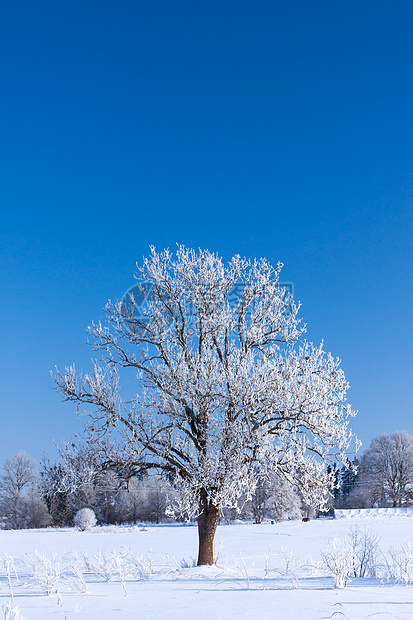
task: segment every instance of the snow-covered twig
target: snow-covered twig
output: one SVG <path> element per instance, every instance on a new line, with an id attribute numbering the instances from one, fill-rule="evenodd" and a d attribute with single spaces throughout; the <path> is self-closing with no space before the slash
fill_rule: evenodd
<path id="1" fill-rule="evenodd" d="M 63 560 L 65 571 L 63 578 L 64 582 L 68 585 L 71 590 L 80 593 L 84 593 L 88 592 L 88 588 L 82 569 L 82 564 L 77 552 L 73 551 L 64 556 Z"/>
<path id="2" fill-rule="evenodd" d="M 22 616 L 18 606 L 17 606 L 11 601 L 9 601 L 9 602 L 2 606 L 2 620 L 24 620 L 24 617 Z"/>
<path id="3" fill-rule="evenodd" d="M 52 558 L 50 559 L 45 556 L 43 551 L 41 554 L 36 550 L 33 554 L 25 553 L 22 560 L 29 569 L 31 574 L 28 583 L 29 586 L 39 586 L 48 597 L 55 592 L 60 600 L 60 596 L 58 587 L 61 577 L 61 572 L 59 563 L 56 554 L 52 554 Z"/>

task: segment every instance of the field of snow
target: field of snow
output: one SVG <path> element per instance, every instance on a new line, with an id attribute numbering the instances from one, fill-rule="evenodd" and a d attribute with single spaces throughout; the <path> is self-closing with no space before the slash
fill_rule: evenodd
<path id="1" fill-rule="evenodd" d="M 191 525 L 98 527 L 90 532 L 80 532 L 70 528 L 16 531 L 0 531 L 1 571 L 0 607 L 11 601 L 11 592 L 24 620 L 135 620 L 236 619 L 362 619 L 413 619 L 413 588 L 394 578 L 352 578 L 345 588 L 335 589 L 332 576 L 326 575 L 320 566 L 320 553 L 328 548 L 328 540 L 336 536 L 342 540 L 356 526 L 380 538 L 379 546 L 385 555 L 390 548 L 398 549 L 413 538 L 413 510 L 337 511 L 338 518 L 268 524 L 236 524 L 219 526 L 216 536 L 217 566 L 194 568 L 193 561 L 197 551 L 197 528 Z M 9 559 L 9 580 L 6 569 L 9 556 L 13 556 L 14 571 Z M 49 597 L 44 593 L 49 586 L 52 591 Z M 405 568 L 413 575 L 413 566 Z"/>

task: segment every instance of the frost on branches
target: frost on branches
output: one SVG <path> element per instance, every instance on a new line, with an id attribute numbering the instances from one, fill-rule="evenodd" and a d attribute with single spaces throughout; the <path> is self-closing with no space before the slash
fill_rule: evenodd
<path id="1" fill-rule="evenodd" d="M 264 259 L 251 261 L 235 256 L 226 266 L 217 254 L 179 247 L 175 256 L 167 250 L 160 253 L 151 248 L 151 254 L 138 269 L 137 278 L 143 289 L 151 291 L 137 312 L 137 304 L 123 302 L 106 305 L 107 325 L 95 324 L 88 328 L 91 346 L 103 355 L 90 374 L 77 375 L 73 366 L 53 377 L 66 400 L 89 406 L 88 440 L 99 453 L 102 466 L 115 468 L 128 478 L 151 468 L 166 472 L 174 479 L 180 498 L 171 509 L 174 513 L 198 518 L 199 544 L 198 564 L 213 564 L 213 540 L 221 508 L 236 507 L 239 496 L 250 498 L 256 484 L 257 470 L 262 477 L 273 471 L 300 488 L 305 504 L 323 508 L 332 482 L 325 470 L 325 464 L 331 457 L 347 463 L 346 453 L 352 439 L 347 419 L 355 413 L 346 402 L 347 382 L 337 360 L 317 346 L 302 340 L 305 328 L 297 317 L 298 309 L 290 295 L 277 285 L 282 264 L 274 268 Z M 139 383 L 138 395 L 127 400 L 119 395 L 119 374 L 129 372 L 135 373 Z"/>

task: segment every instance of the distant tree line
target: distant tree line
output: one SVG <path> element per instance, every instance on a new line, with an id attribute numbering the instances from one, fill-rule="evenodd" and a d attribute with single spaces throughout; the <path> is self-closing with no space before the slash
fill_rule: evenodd
<path id="1" fill-rule="evenodd" d="M 99 523 L 112 524 L 173 521 L 168 515 L 168 506 L 177 499 L 172 479 L 164 475 L 145 475 L 129 478 L 126 471 L 102 471 L 93 461 L 93 454 L 80 451 L 63 453 L 60 462 L 52 463 L 44 457 L 38 472 L 34 459 L 22 451 L 4 463 L 0 480 L 0 527 L 11 529 L 38 528 L 50 526 L 72 526 L 75 513 L 82 508 L 92 508 Z M 331 508 L 403 507 L 413 505 L 413 437 L 406 432 L 397 431 L 390 435 L 383 434 L 375 438 L 360 459 L 356 458 L 339 468 L 335 464 L 328 469 L 335 482 L 334 488 L 325 492 L 330 495 Z M 260 478 L 257 473 L 255 490 L 251 497 L 241 496 L 238 509 L 225 509 L 220 518 L 224 521 L 237 519 L 252 520 L 257 524 L 267 519 L 278 521 L 301 518 L 310 514 L 297 487 L 275 474 Z"/>
<path id="2" fill-rule="evenodd" d="M 70 452 L 70 457 L 53 464 L 45 457 L 42 462 L 38 473 L 34 459 L 23 452 L 17 454 L 3 465 L 3 474 L 0 479 L 0 526 L 9 529 L 38 528 L 50 526 L 71 526 L 78 510 L 87 507 L 93 510 L 99 523 L 114 524 L 145 522 L 156 523 L 175 520 L 168 516 L 168 507 L 176 498 L 176 492 L 170 479 L 162 475 L 145 475 L 127 480 L 125 472 L 99 471 L 87 453 L 78 450 L 75 457 Z M 221 520 L 246 519 L 259 523 L 266 519 L 282 520 L 302 517 L 302 500 L 297 489 L 278 476 L 274 475 L 257 480 L 256 491 L 251 498 L 241 497 L 239 510 L 225 510 Z"/>
<path id="3" fill-rule="evenodd" d="M 116 472 L 108 471 L 95 476 L 88 476 L 86 480 L 72 488 L 67 484 L 74 472 L 67 471 L 64 463 L 52 464 L 45 458 L 37 471 L 34 459 L 22 451 L 5 462 L 0 480 L 0 527 L 10 529 L 39 528 L 49 526 L 73 526 L 73 519 L 78 510 L 85 507 L 90 508 L 95 512 L 98 522 L 110 524 L 130 522 L 159 522 L 167 519 L 166 509 L 169 499 L 173 497 L 173 488 L 167 479 L 157 476 L 146 476 L 131 479 L 127 485 Z M 80 469 L 88 465 L 79 460 L 78 465 Z"/>

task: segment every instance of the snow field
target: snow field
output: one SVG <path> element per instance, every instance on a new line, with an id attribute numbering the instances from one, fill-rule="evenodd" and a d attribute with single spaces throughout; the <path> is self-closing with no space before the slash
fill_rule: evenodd
<path id="1" fill-rule="evenodd" d="M 247 524 L 223 525 L 218 527 L 215 544 L 217 563 L 214 567 L 193 567 L 197 551 L 197 530 L 195 526 L 99 527 L 89 532 L 80 532 L 70 528 L 39 530 L 0 531 L 0 546 L 2 559 L 12 556 L 18 579 L 10 570 L 10 578 L 14 600 L 25 620 L 100 620 L 177 619 L 184 620 L 196 618 L 285 619 L 364 618 L 412 620 L 413 616 L 413 589 L 393 579 L 365 578 L 351 579 L 346 588 L 335 590 L 332 576 L 328 576 L 320 567 L 321 555 L 334 535 L 342 542 L 358 520 L 360 528 L 380 538 L 379 547 L 385 554 L 391 547 L 398 548 L 413 538 L 413 523 L 408 512 L 341 515 L 339 519 L 319 519 L 306 523 L 295 521 L 276 524 Z M 0 573 L 0 607 L 11 601 L 5 565 L 3 561 Z M 77 557 L 76 564 L 87 588 L 82 594 L 80 577 L 68 581 L 68 561 Z M 41 583 L 42 569 L 48 579 L 47 571 L 56 578 L 57 588 L 47 597 Z"/>

